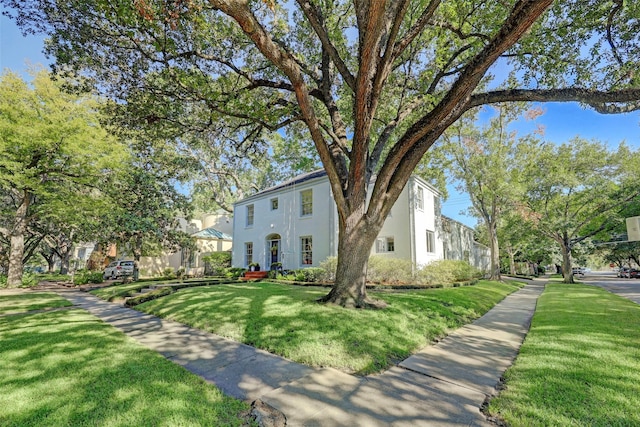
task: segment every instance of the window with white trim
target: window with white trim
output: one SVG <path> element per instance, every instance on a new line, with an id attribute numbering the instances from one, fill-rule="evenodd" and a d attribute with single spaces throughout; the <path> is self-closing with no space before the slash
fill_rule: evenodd
<path id="1" fill-rule="evenodd" d="M 395 244 L 394 237 L 381 237 L 383 238 L 378 238 L 376 242 L 376 252 L 379 253 L 383 253 L 394 252 L 395 250 Z"/>
<path id="2" fill-rule="evenodd" d="M 254 219 L 255 209 L 253 204 L 246 206 L 246 226 L 252 226 L 254 223 Z"/>
<path id="3" fill-rule="evenodd" d="M 274 198 L 270 200 L 271 210 L 278 210 L 279 206 L 279 202 L 278 198 Z"/>
<path id="4" fill-rule="evenodd" d="M 416 206 L 418 210 L 424 210 L 424 191 L 422 187 L 418 186 L 416 190 Z"/>
<path id="5" fill-rule="evenodd" d="M 245 265 L 247 265 L 247 266 L 253 262 L 253 242 L 245 242 Z"/>
<path id="6" fill-rule="evenodd" d="M 313 211 L 313 194 L 312 189 L 308 189 L 300 192 L 301 208 L 301 216 L 308 216 L 312 215 Z"/>
<path id="7" fill-rule="evenodd" d="M 429 253 L 435 253 L 435 233 L 432 231 L 427 230 L 426 233 L 426 251 Z"/>
<path id="8" fill-rule="evenodd" d="M 312 236 L 305 236 L 301 238 L 301 265 L 312 265 L 313 263 Z"/>

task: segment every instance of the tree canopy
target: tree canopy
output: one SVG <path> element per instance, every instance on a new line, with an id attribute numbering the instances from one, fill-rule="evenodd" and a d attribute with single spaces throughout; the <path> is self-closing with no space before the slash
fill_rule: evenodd
<path id="1" fill-rule="evenodd" d="M 82 203 L 75 203 L 77 197 L 91 198 L 91 191 L 79 191 L 94 188 L 111 169 L 120 162 L 126 152 L 100 125 L 98 105 L 94 96 L 69 94 L 60 89 L 65 82 L 51 80 L 47 71 L 41 70 L 34 75 L 31 86 L 14 73 L 6 72 L 0 76 L 0 191 L 2 195 L 4 217 L 8 219 L 5 227 L 1 230 L 9 242 L 9 257 L 8 286 L 17 286 L 21 281 L 25 239 L 29 226 L 37 220 L 46 221 L 57 216 L 66 216 L 66 224 L 72 224 L 69 207 L 73 206 L 75 212 L 85 211 L 81 209 Z"/>
<path id="2" fill-rule="evenodd" d="M 365 282 L 368 253 L 387 215 L 424 154 L 463 113 L 482 104 L 518 101 L 577 101 L 607 114 L 640 109 L 640 77 L 637 72 L 640 55 L 640 10 L 635 3 L 612 0 L 526 0 L 498 1 L 441 0 L 349 1 L 328 0 L 286 2 L 254 0 L 69 0 L 0 0 L 11 7 L 19 24 L 27 31 L 45 30 L 51 36 L 47 50 L 57 58 L 56 69 L 83 71 L 107 93 L 121 101 L 150 100 L 136 103 L 135 117 L 148 123 L 173 122 L 186 129 L 221 129 L 238 153 L 263 141 L 265 133 L 277 131 L 311 140 L 328 175 L 337 207 L 340 227 L 336 284 L 325 300 L 345 305 L 366 306 L 373 303 L 366 297 Z"/>
<path id="3" fill-rule="evenodd" d="M 586 141 L 577 137 L 566 143 L 557 145 L 549 143 L 542 144 L 537 151 L 530 154 L 537 161 L 528 163 L 528 167 L 523 170 L 525 189 L 520 213 L 536 231 L 556 242 L 560 248 L 563 258 L 563 272 L 567 283 L 572 282 L 571 257 L 572 250 L 577 244 L 606 231 L 611 231 L 624 221 L 622 214 L 640 194 L 638 167 L 639 151 L 631 151 L 623 143 L 615 150 L 610 150 L 604 143 Z"/>
<path id="4" fill-rule="evenodd" d="M 448 172 L 451 179 L 457 183 L 459 189 L 469 194 L 472 206 L 471 213 L 480 219 L 482 225 L 486 230 L 491 257 L 490 276 L 491 280 L 500 280 L 500 263 L 498 229 L 502 215 L 513 207 L 520 194 L 521 187 L 519 177 L 522 166 L 520 152 L 525 144 L 531 143 L 531 135 L 518 136 L 509 126 L 523 114 L 526 107 L 518 104 L 504 104 L 495 106 L 494 114 L 483 127 L 478 124 L 478 114 L 467 114 L 450 127 L 443 136 L 443 144 L 438 148 L 450 161 Z M 527 117 L 534 118 L 539 112 L 529 110 Z"/>

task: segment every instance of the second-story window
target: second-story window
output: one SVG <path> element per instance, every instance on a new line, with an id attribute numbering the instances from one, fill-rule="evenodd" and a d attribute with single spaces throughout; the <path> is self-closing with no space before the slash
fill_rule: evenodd
<path id="1" fill-rule="evenodd" d="M 251 227 L 254 223 L 254 215 L 255 213 L 253 204 L 247 206 L 246 215 L 246 225 Z"/>
<path id="2" fill-rule="evenodd" d="M 417 209 L 422 210 L 424 210 L 424 193 L 423 188 L 418 186 L 417 188 L 416 195 L 416 205 Z"/>
<path id="3" fill-rule="evenodd" d="M 301 199 L 301 216 L 307 216 L 312 215 L 313 211 L 313 194 L 311 189 L 305 190 L 300 193 Z"/>
<path id="4" fill-rule="evenodd" d="M 278 198 L 272 198 L 270 202 L 271 206 L 271 210 L 278 210 L 279 204 Z"/>

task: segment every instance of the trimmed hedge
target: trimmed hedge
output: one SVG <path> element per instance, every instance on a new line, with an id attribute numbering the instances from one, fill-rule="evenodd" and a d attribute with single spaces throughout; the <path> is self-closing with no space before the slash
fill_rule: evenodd
<path id="1" fill-rule="evenodd" d="M 175 292 L 172 288 L 167 286 L 168 287 L 163 287 L 150 292 L 145 293 L 128 299 L 125 303 L 125 306 L 132 307 L 143 303 L 149 301 L 165 296 L 169 295 Z"/>

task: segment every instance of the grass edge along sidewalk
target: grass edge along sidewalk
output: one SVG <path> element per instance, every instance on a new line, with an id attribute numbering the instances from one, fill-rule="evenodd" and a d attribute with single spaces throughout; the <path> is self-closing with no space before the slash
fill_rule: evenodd
<path id="1" fill-rule="evenodd" d="M 54 311 L 40 311 L 67 305 L 67 300 L 51 294 L 40 293 L 27 295 L 0 296 L 0 353 L 0 426 L 109 425 L 113 426 L 148 425 L 244 425 L 243 412 L 248 410 L 247 404 L 226 396 L 216 387 L 152 351 L 144 348 L 119 331 L 83 310 L 73 308 Z M 24 313 L 16 313 L 15 306 L 25 306 Z"/>
<path id="2" fill-rule="evenodd" d="M 514 364 L 505 374 L 505 389 L 489 403 L 488 413 L 501 419 L 511 426 L 583 426 L 623 426 L 640 425 L 640 314 L 640 305 L 596 287 L 584 285 L 548 284 L 538 303 L 529 333 Z"/>
<path id="3" fill-rule="evenodd" d="M 382 310 L 356 310 L 316 303 L 317 299 L 327 293 L 327 288 L 301 287 L 266 282 L 225 285 L 187 289 L 138 305 L 135 309 L 156 316 L 168 319 L 249 345 L 309 366 L 335 368 L 347 373 L 363 375 L 384 371 L 429 344 L 444 337 L 451 331 L 480 317 L 508 295 L 522 287 L 521 283 L 498 283 L 484 280 L 473 286 L 454 288 L 419 290 L 394 293 L 370 291 L 371 296 L 385 300 L 390 305 Z"/>

